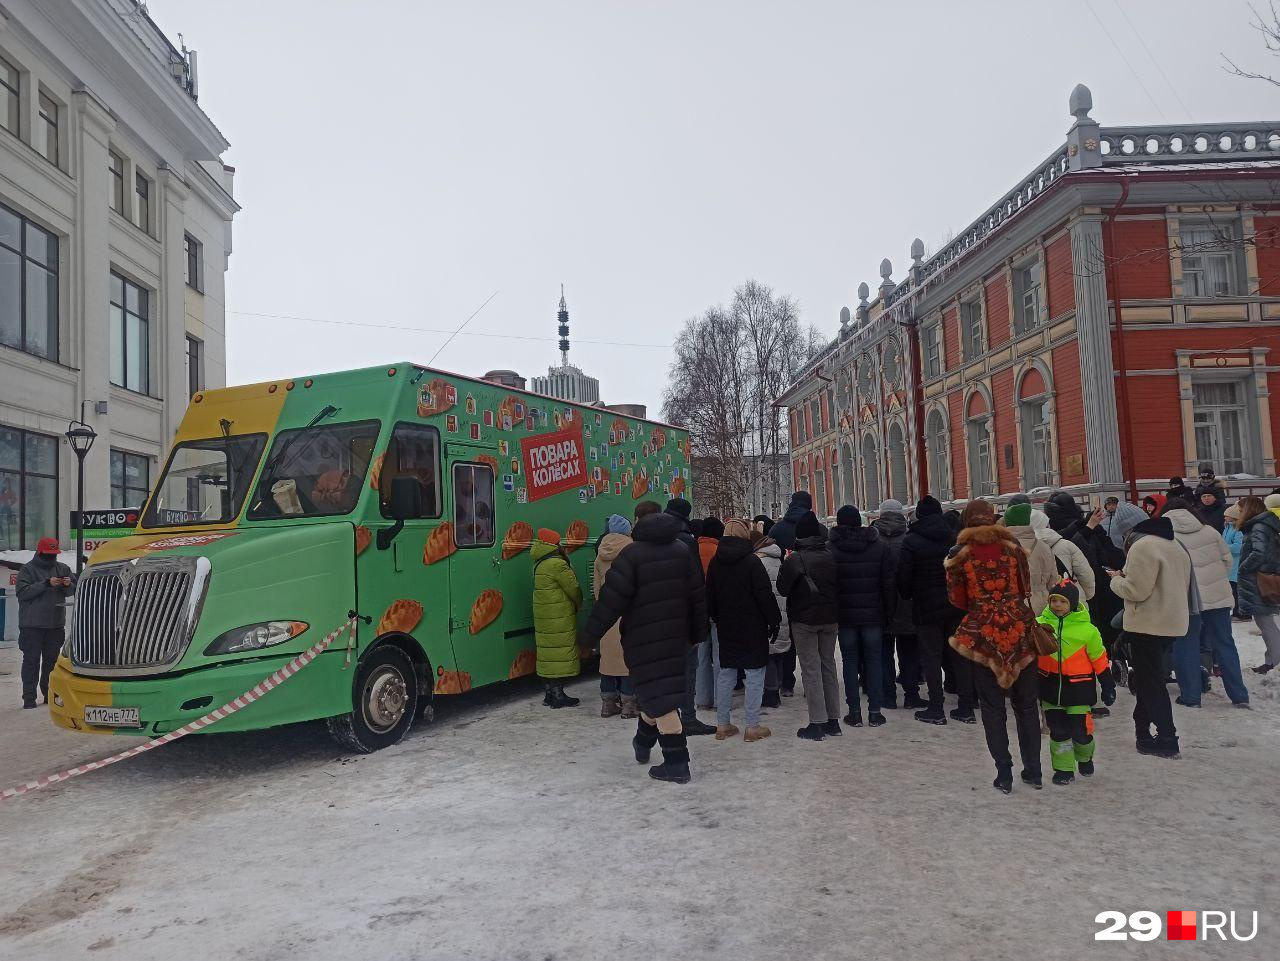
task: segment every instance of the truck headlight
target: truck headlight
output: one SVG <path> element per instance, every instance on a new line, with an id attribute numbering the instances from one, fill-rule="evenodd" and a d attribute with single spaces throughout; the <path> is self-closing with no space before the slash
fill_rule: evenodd
<path id="1" fill-rule="evenodd" d="M 306 622 L 281 620 L 257 623 L 234 629 L 223 633 L 207 646 L 204 652 L 205 656 L 246 652 L 274 646 L 285 642 L 303 633 L 309 626 Z"/>

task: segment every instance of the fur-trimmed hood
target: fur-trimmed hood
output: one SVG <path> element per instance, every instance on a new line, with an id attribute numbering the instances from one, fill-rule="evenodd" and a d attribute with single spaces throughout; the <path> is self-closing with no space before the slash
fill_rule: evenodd
<path id="1" fill-rule="evenodd" d="M 1006 547 L 1021 553 L 1022 549 L 1014 535 L 1009 529 L 999 524 L 973 526 L 962 529 L 957 537 L 956 545 L 947 556 L 944 564 L 947 568 L 963 562 L 973 548 L 995 548 Z"/>

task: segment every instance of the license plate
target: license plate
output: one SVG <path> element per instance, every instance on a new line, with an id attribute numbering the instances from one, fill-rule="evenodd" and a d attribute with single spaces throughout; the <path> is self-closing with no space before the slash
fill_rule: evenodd
<path id="1" fill-rule="evenodd" d="M 84 723 L 101 726 L 137 728 L 141 727 L 139 707 L 118 707 L 86 706 L 84 710 Z"/>

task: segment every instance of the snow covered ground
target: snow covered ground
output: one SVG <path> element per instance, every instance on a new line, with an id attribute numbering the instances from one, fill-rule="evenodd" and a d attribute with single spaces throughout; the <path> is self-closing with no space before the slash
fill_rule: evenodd
<path id="1" fill-rule="evenodd" d="M 311 726 L 247 735 L 191 737 L 129 762 L 0 804 L 0 958 L 45 959 L 544 959 L 957 959 L 1158 958 L 1193 949 L 1200 957 L 1280 957 L 1280 815 L 1280 677 L 1246 674 L 1256 710 L 1234 710 L 1217 685 L 1201 710 L 1175 708 L 1184 758 L 1172 763 L 1135 754 L 1127 691 L 1099 729 L 1098 774 L 1069 787 L 996 794 L 980 725 L 925 726 L 898 709 L 883 729 L 861 729 L 817 745 L 795 739 L 804 704 L 799 696 L 766 718 L 776 736 L 757 744 L 692 739 L 694 782 L 686 787 L 654 783 L 630 755 L 631 722 L 599 719 L 593 679 L 572 687 L 584 702 L 578 710 L 548 711 L 530 683 L 454 701 L 397 747 L 372 756 L 349 757 Z M 42 711 L 19 711 L 15 649 L 0 648 L 0 788 L 118 750 L 130 741 L 74 735 L 54 729 Z M 1094 943 L 1095 915 L 1108 910 L 1259 910 L 1259 937 L 1247 944 Z M 1261 660 L 1261 641 L 1245 625 L 1236 629 L 1246 667 Z"/>

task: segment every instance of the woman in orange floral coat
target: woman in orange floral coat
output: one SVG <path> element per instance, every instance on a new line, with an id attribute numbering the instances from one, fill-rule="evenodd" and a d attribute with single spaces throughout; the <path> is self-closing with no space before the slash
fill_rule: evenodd
<path id="1" fill-rule="evenodd" d="M 1026 553 L 1007 529 L 997 524 L 991 503 L 976 499 L 967 505 L 961 517 L 962 529 L 945 563 L 950 602 L 967 613 L 950 642 L 955 651 L 975 664 L 975 679 L 987 745 L 998 770 L 993 786 L 1007 795 L 1012 789 L 1012 765 L 1007 728 L 1006 697 L 1012 702 L 1022 762 L 1021 781 L 1038 789 L 1043 786 L 1040 753 L 1041 734 L 1037 700 L 1037 676 L 1034 667 L 1035 654 L 1030 633 L 1034 618 L 1027 601 L 1029 579 Z"/>

